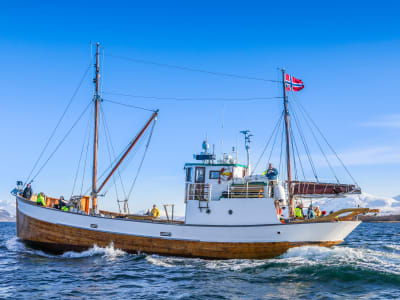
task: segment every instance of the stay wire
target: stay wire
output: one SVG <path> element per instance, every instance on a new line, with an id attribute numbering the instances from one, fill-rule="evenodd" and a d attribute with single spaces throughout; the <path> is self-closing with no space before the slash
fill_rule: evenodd
<path id="1" fill-rule="evenodd" d="M 80 168 L 84 150 L 86 145 L 88 142 L 87 136 L 89 135 L 90 117 L 90 115 L 89 115 L 87 124 L 86 129 L 84 135 L 84 139 L 83 141 L 80 155 L 77 168 L 74 179 L 70 198 L 72 198 L 72 197 L 74 193 L 77 180 L 79 174 L 79 170 Z"/>
<path id="2" fill-rule="evenodd" d="M 295 111 L 293 109 L 292 111 L 292 115 L 295 122 L 294 123 L 296 126 L 299 133 L 300 138 L 302 142 L 304 148 L 310 165 L 315 178 L 318 183 L 319 181 L 318 177 L 314 163 L 312 159 L 310 151 L 307 143 L 301 126 L 297 118 L 297 115 Z"/>
<path id="3" fill-rule="evenodd" d="M 156 112 L 158 110 L 149 109 L 133 105 L 120 102 L 112 100 L 102 98 L 103 101 L 119 105 L 128 107 L 138 109 L 152 112 Z"/>
<path id="4" fill-rule="evenodd" d="M 292 137 L 293 135 L 292 139 L 294 147 L 296 151 L 296 153 L 300 166 L 302 174 L 304 180 L 306 180 L 306 175 L 305 177 L 304 169 L 299 152 L 293 129 L 293 127 L 291 127 Z"/>
<path id="5" fill-rule="evenodd" d="M 80 192 L 81 197 L 82 195 L 84 182 L 85 178 L 87 162 L 88 155 L 89 149 L 90 141 L 92 137 L 92 135 L 90 132 L 89 134 L 86 147 L 85 161 L 83 167 L 84 165 L 82 172 L 82 178 Z M 90 111 L 93 112 L 93 109 Z"/>
<path id="6" fill-rule="evenodd" d="M 123 93 L 111 92 L 103 92 L 103 94 L 110 95 L 126 97 L 137 98 L 156 100 L 160 100 L 183 101 L 254 101 L 273 100 L 280 99 L 284 98 L 280 96 L 268 97 L 254 97 L 234 98 L 228 98 L 230 97 L 222 98 L 217 97 L 213 98 L 202 98 L 180 97 L 166 97 L 154 96 L 136 95 Z"/>
<path id="7" fill-rule="evenodd" d="M 58 128 L 65 116 L 68 110 L 76 96 L 82 85 L 88 73 L 92 66 L 93 61 L 93 57 L 88 67 L 85 71 L 80 81 L 79 82 L 77 87 L 73 93 L 66 106 L 61 116 L 46 143 L 39 156 L 29 174 L 24 184 L 24 186 L 26 185 L 31 178 L 32 173 L 33 173 L 40 161 L 50 143 L 54 136 Z M 33 177 L 32 180 L 30 181 L 33 181 Z"/>
<path id="8" fill-rule="evenodd" d="M 281 132 L 280 130 L 283 130 L 283 122 L 281 122 L 279 127 L 275 134 L 274 140 L 271 148 L 270 154 L 267 161 L 267 165 L 265 169 L 267 170 L 268 166 L 268 164 L 271 160 L 272 154 L 273 154 L 273 150 L 274 150 L 277 139 L 277 137 Z M 282 126 L 282 129 L 281 128 Z"/>
<path id="9" fill-rule="evenodd" d="M 153 65 L 161 67 L 171 68 L 184 71 L 195 72 L 211 75 L 218 76 L 229 77 L 239 79 L 251 80 L 267 82 L 282 82 L 280 81 L 274 80 L 256 77 L 246 76 L 236 74 L 220 72 L 206 70 L 175 65 L 146 60 L 139 59 L 122 56 L 110 54 L 106 54 L 106 57 L 107 56 L 123 60 L 144 64 Z"/>
<path id="10" fill-rule="evenodd" d="M 293 162 L 295 174 L 295 179 L 297 182 L 298 178 L 298 171 L 297 167 L 295 151 L 294 146 L 294 137 L 292 127 L 290 127 L 290 131 L 291 145 L 291 151 L 293 155 Z"/>
<path id="11" fill-rule="evenodd" d="M 110 145 L 110 143 L 106 128 L 105 120 L 104 116 L 104 112 L 102 108 L 101 101 L 100 104 L 100 111 L 101 119 L 103 124 L 105 136 L 106 143 L 109 159 L 111 165 L 112 159 L 111 151 L 109 143 Z M 117 200 L 118 202 L 119 200 L 119 195 L 117 186 L 115 176 L 113 176 L 113 181 L 115 189 Z"/>
<path id="12" fill-rule="evenodd" d="M 300 113 L 303 114 L 303 118 L 304 118 L 307 125 L 313 137 L 325 160 L 328 165 L 329 168 L 336 180 L 339 185 L 340 183 L 340 182 L 331 164 L 324 151 L 315 134 L 313 129 L 303 112 L 299 109 Z"/>
<path id="13" fill-rule="evenodd" d="M 330 149 L 334 154 L 338 160 L 349 176 L 352 179 L 356 186 L 359 186 L 357 182 L 352 175 L 337 153 L 336 152 L 327 139 L 320 129 L 308 113 L 303 106 L 299 103 L 300 108 L 304 111 L 305 115 L 306 115 L 317 130 L 324 140 Z"/>
<path id="14" fill-rule="evenodd" d="M 144 153 L 142 159 L 140 163 L 135 177 L 130 188 L 128 195 L 126 199 L 129 200 L 130 197 L 132 192 L 135 185 L 140 172 L 146 156 L 151 140 L 153 134 L 154 128 L 156 124 L 156 118 L 153 122 L 152 127 L 150 131 L 147 143 L 145 147 Z"/>
<path id="15" fill-rule="evenodd" d="M 283 111 L 275 125 L 273 130 L 262 152 L 254 168 L 253 167 L 253 172 L 250 174 L 252 175 L 254 174 L 259 164 L 267 149 L 271 141 L 273 136 L 274 136 L 275 132 L 280 124 L 283 117 Z"/>
<path id="16" fill-rule="evenodd" d="M 110 143 L 110 148 L 114 157 L 116 156 L 115 153 L 115 149 L 112 142 L 111 135 L 112 137 L 108 124 L 104 110 L 102 108 L 102 116 L 104 120 L 105 132 L 106 130 L 106 136 L 108 136 L 108 139 Z M 120 173 L 120 169 L 117 169 L 117 173 L 120 180 L 120 182 L 125 199 L 126 197 L 126 193 L 124 184 Z"/>
<path id="17" fill-rule="evenodd" d="M 83 111 L 79 116 L 72 126 L 67 132 L 62 139 L 48 158 L 42 165 L 34 176 L 32 177 L 32 181 L 39 175 L 42 170 L 53 156 L 69 135 L 75 127 L 79 122 L 90 106 L 90 105 L 92 101 L 90 101 Z"/>

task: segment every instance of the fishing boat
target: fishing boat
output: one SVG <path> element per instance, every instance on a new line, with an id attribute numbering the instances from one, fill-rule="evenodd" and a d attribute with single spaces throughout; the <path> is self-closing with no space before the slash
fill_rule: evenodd
<path id="1" fill-rule="evenodd" d="M 102 182 L 98 182 L 97 165 L 100 92 L 99 44 L 97 44 L 94 68 L 94 125 L 92 181 L 90 194 L 75 196 L 70 199 L 68 212 L 57 208 L 60 199 L 47 196 L 45 206 L 37 205 L 35 197 L 24 199 L 22 192 L 27 182 L 19 182 L 18 187 L 13 192 L 16 197 L 17 237 L 29 246 L 53 253 L 62 253 L 68 251 L 84 251 L 95 245 L 105 247 L 111 244 L 116 248 L 132 253 L 143 253 L 174 256 L 216 259 L 262 259 L 275 257 L 284 253 L 290 248 L 308 245 L 331 246 L 341 243 L 361 222 L 357 220 L 357 215 L 370 212 L 369 208 L 354 208 L 341 210 L 313 219 L 304 219 L 294 218 L 295 202 L 304 197 L 339 197 L 350 193 L 361 193 L 357 184 L 327 183 L 316 181 L 302 181 L 292 177 L 293 149 L 287 91 L 296 84 L 282 69 L 283 101 L 282 117 L 285 135 L 286 179 L 272 182 L 265 176 L 251 172 L 249 153 L 250 135 L 248 130 L 244 131 L 247 154 L 247 162 L 243 164 L 239 163 L 238 159 L 226 154 L 217 160 L 215 153 L 210 151 L 207 140 L 203 142 L 201 152 L 194 155 L 194 162 L 185 163 L 184 189 L 185 216 L 183 220 L 175 220 L 173 215 L 165 208 L 167 218 L 162 219 L 147 215 L 131 214 L 127 211 L 111 212 L 99 209 L 97 202 L 100 193 L 144 134 L 153 128 L 159 112 L 155 110 L 138 134 L 131 140 L 126 148 L 115 160 Z"/>

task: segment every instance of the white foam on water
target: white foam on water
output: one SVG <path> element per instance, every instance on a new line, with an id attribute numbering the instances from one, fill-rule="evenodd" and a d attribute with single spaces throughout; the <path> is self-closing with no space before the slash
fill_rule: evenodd
<path id="1" fill-rule="evenodd" d="M 311 265 L 341 266 L 350 265 L 356 267 L 400 275 L 400 254 L 361 248 L 355 248 L 340 246 L 330 248 L 314 246 L 303 246 L 289 249 L 286 253 L 281 256 L 282 261 L 285 261 L 289 263 L 294 263 L 298 266 Z"/>
<path id="2" fill-rule="evenodd" d="M 53 255 L 47 254 L 40 250 L 36 250 L 28 247 L 16 237 L 14 237 L 7 240 L 5 244 L 7 249 L 11 252 L 25 253 L 27 254 L 36 255 L 44 257 L 56 257 Z"/>
<path id="3" fill-rule="evenodd" d="M 147 255 L 145 259 L 146 259 L 146 261 L 153 265 L 158 266 L 170 268 L 172 267 L 176 267 L 179 266 L 173 263 L 175 262 L 171 259 L 166 257 L 162 257 L 154 255 Z"/>
<path id="4" fill-rule="evenodd" d="M 13 237 L 6 241 L 6 247 L 9 251 L 14 252 L 36 255 L 44 257 L 53 258 L 81 258 L 95 256 L 101 256 L 108 259 L 114 259 L 127 253 L 119 249 L 115 249 L 113 243 L 106 247 L 100 247 L 96 245 L 89 249 L 85 251 L 80 252 L 70 251 L 66 252 L 61 255 L 56 255 L 48 254 L 40 250 L 36 250 L 26 246 L 23 242 L 19 241 L 17 237 Z"/>
<path id="5" fill-rule="evenodd" d="M 95 245 L 91 248 L 85 251 L 79 252 L 71 251 L 65 252 L 65 253 L 61 255 L 61 257 L 66 258 L 80 258 L 96 256 L 100 256 L 104 257 L 108 259 L 114 259 L 118 257 L 122 256 L 126 254 L 127 253 L 119 249 L 115 249 L 113 243 L 109 243 L 111 244 L 106 247 L 100 247 L 96 245 Z"/>

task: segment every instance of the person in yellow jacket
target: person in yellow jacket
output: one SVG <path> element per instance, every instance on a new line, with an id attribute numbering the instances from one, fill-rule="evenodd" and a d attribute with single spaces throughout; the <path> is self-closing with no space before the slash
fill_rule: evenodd
<path id="1" fill-rule="evenodd" d="M 156 205 L 154 203 L 153 208 L 151 211 L 151 213 L 154 218 L 158 218 L 160 216 L 160 212 Z"/>
<path id="2" fill-rule="evenodd" d="M 314 210 L 314 211 L 316 215 L 316 217 L 320 217 L 322 214 L 322 213 L 319 208 L 319 206 L 316 206 Z"/>
<path id="3" fill-rule="evenodd" d="M 304 219 L 303 210 L 303 205 L 301 204 L 299 205 L 295 208 L 295 218 L 298 219 Z"/>
<path id="4" fill-rule="evenodd" d="M 44 206 L 46 206 L 44 195 L 44 194 L 40 192 L 39 194 L 38 192 L 37 199 L 37 205 Z"/>

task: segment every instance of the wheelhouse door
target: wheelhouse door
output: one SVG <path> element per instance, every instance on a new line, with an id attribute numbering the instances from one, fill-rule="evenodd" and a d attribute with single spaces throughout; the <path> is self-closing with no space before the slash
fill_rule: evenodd
<path id="1" fill-rule="evenodd" d="M 204 192 L 205 174 L 205 167 L 196 167 L 195 170 L 195 199 L 198 200 L 204 200 Z"/>

